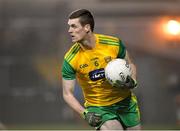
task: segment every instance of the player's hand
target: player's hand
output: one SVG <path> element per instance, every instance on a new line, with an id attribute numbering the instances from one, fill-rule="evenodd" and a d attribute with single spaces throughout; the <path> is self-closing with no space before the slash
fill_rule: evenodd
<path id="1" fill-rule="evenodd" d="M 95 127 L 97 126 L 102 122 L 101 115 L 94 112 L 88 112 L 86 109 L 83 113 L 83 118 L 88 122 L 90 126 Z"/>
<path id="2" fill-rule="evenodd" d="M 129 89 L 133 89 L 133 88 L 137 87 L 137 81 L 130 76 L 127 76 L 125 84 L 125 86 L 129 88 Z"/>
<path id="3" fill-rule="evenodd" d="M 127 76 L 126 81 L 124 82 L 122 82 L 118 80 L 117 79 L 116 84 L 115 82 L 113 86 L 118 87 L 123 89 L 127 88 L 132 89 L 136 87 L 137 87 L 137 81 L 132 78 L 133 77 Z"/>
<path id="4" fill-rule="evenodd" d="M 124 86 L 125 88 L 125 83 L 120 81 L 121 80 L 115 80 L 117 81 L 113 84 L 113 88 L 114 87 L 125 89 Z"/>

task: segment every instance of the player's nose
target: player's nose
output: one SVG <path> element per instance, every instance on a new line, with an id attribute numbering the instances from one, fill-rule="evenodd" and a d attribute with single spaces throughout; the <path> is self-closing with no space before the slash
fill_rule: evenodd
<path id="1" fill-rule="evenodd" d="M 69 28 L 68 31 L 68 33 L 72 33 L 72 28 Z"/>

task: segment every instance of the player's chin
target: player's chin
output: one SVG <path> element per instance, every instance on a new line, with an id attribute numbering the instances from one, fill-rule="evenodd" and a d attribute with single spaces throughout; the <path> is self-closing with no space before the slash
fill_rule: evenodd
<path id="1" fill-rule="evenodd" d="M 72 39 L 73 44 L 74 43 L 78 42 L 78 40 L 76 39 Z"/>
<path id="2" fill-rule="evenodd" d="M 72 43 L 76 43 L 78 41 L 72 40 Z"/>

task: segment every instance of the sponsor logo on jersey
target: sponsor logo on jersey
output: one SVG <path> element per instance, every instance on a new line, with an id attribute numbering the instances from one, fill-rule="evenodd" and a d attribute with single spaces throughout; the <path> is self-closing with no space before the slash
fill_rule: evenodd
<path id="1" fill-rule="evenodd" d="M 89 78 L 93 81 L 95 81 L 105 78 L 105 73 L 104 68 L 99 69 L 95 70 L 94 70 L 90 72 L 89 73 Z"/>

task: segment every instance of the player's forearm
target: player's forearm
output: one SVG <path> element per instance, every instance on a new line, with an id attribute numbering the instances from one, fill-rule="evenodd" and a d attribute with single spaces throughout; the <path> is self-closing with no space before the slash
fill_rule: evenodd
<path id="1" fill-rule="evenodd" d="M 126 59 L 131 67 L 132 71 L 132 76 L 131 77 L 136 80 L 136 67 L 132 60 L 132 59 L 127 51 L 126 52 L 125 61 Z"/>
<path id="2" fill-rule="evenodd" d="M 63 97 L 67 104 L 74 110 L 81 115 L 84 111 L 85 110 L 83 106 L 81 106 L 81 105 L 74 96 L 74 95 L 70 93 L 68 94 L 63 94 Z"/>
<path id="3" fill-rule="evenodd" d="M 68 80 L 62 79 L 63 91 L 63 97 L 67 104 L 74 110 L 78 113 L 81 114 L 84 110 L 84 109 L 78 101 L 74 96 L 73 94 L 75 85 L 75 80 Z"/>
<path id="4" fill-rule="evenodd" d="M 132 63 L 130 64 L 132 71 L 132 76 L 131 77 L 136 80 L 136 66 Z"/>

